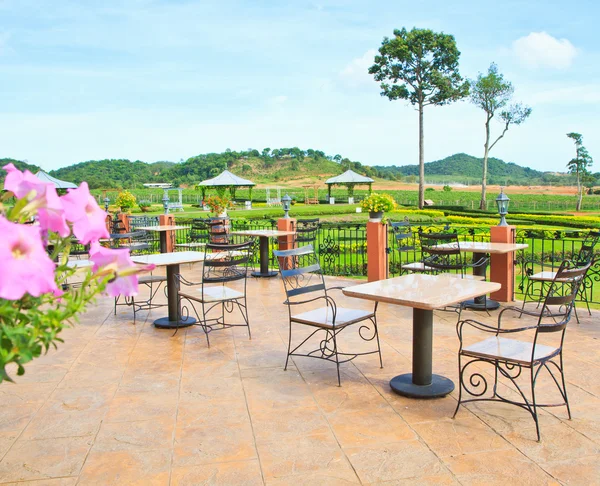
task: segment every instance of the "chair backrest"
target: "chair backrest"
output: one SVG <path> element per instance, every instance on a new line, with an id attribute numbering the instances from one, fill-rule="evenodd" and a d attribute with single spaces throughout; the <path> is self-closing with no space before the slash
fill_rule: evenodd
<path id="1" fill-rule="evenodd" d="M 412 230 L 411 227 L 410 222 L 406 221 L 400 222 L 391 222 L 390 224 L 395 240 L 396 250 L 401 252 L 404 251 L 411 251 L 415 249 Z"/>
<path id="2" fill-rule="evenodd" d="M 439 272 L 443 272 L 453 270 L 459 270 L 462 274 L 465 269 L 465 262 L 462 255 L 457 234 L 451 233 L 426 233 L 420 232 L 419 237 L 421 244 L 422 258 L 424 263 L 429 267 Z"/>
<path id="3" fill-rule="evenodd" d="M 592 260 L 594 256 L 594 249 L 600 238 L 600 233 L 598 232 L 590 231 L 585 237 L 583 241 L 578 254 L 575 259 L 575 263 L 580 266 L 584 265 Z"/>
<path id="4" fill-rule="evenodd" d="M 315 244 L 317 239 L 318 232 L 320 227 L 320 221 L 318 217 L 313 219 L 298 219 L 296 223 L 296 242 L 298 246 L 302 246 L 308 244 Z"/>
<path id="5" fill-rule="evenodd" d="M 192 224 L 190 229 L 189 236 L 190 242 L 208 242 L 209 238 L 209 231 L 208 220 L 197 218 L 192 220 Z"/>
<path id="6" fill-rule="evenodd" d="M 224 283 L 248 278 L 247 277 L 247 269 L 252 242 L 248 241 L 240 244 L 216 244 L 208 243 L 205 247 L 205 254 L 202 283 L 203 287 L 205 283 Z"/>
<path id="7" fill-rule="evenodd" d="M 308 299 L 316 298 L 327 294 L 324 278 L 317 256 L 312 245 L 306 245 L 298 248 L 287 250 L 274 250 L 273 252 L 277 259 L 281 276 L 283 281 L 288 303 L 294 303 L 294 301 L 299 301 L 306 300 L 307 294 L 311 294 Z"/>
<path id="8" fill-rule="evenodd" d="M 586 276 L 587 272 L 593 263 L 589 262 L 582 266 L 578 266 L 569 260 L 565 260 L 561 264 L 553 280 L 548 288 L 538 322 L 538 328 L 539 332 L 554 332 L 564 330 L 569 321 L 580 286 Z M 544 319 L 548 317 L 551 313 L 552 322 L 548 323 L 544 323 Z"/>

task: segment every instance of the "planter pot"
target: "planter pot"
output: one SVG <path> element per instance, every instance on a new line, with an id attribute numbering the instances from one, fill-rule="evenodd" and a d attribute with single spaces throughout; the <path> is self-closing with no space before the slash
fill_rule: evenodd
<path id="1" fill-rule="evenodd" d="M 221 218 L 226 218 L 228 217 L 227 212 L 227 210 L 225 210 L 219 214 L 218 217 Z"/>
<path id="2" fill-rule="evenodd" d="M 354 204 L 354 197 L 349 197 L 348 200 L 348 204 Z"/>
<path id="3" fill-rule="evenodd" d="M 330 197 L 329 200 L 329 204 L 335 204 L 335 199 L 334 197 Z"/>
<path id="4" fill-rule="evenodd" d="M 369 221 L 376 222 L 378 222 L 382 220 L 383 216 L 383 211 L 378 211 L 380 212 L 369 212 Z"/>

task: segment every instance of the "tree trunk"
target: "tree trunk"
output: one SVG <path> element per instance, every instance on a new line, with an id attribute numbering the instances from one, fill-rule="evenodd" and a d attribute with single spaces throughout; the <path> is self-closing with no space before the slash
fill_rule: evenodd
<path id="1" fill-rule="evenodd" d="M 580 211 L 581 209 L 583 192 L 579 174 L 578 172 L 577 177 L 577 184 L 578 198 L 576 207 L 576 211 Z"/>
<path id="2" fill-rule="evenodd" d="M 487 175 L 488 167 L 489 146 L 490 134 L 490 122 L 491 118 L 488 116 L 485 126 L 486 132 L 486 137 L 484 147 L 484 151 L 483 166 L 481 198 L 479 208 L 483 210 L 487 209 L 486 204 Z"/>
<path id="3" fill-rule="evenodd" d="M 423 210 L 424 204 L 424 182 L 425 178 L 424 171 L 424 144 L 423 109 L 423 104 L 419 102 L 419 208 Z"/>

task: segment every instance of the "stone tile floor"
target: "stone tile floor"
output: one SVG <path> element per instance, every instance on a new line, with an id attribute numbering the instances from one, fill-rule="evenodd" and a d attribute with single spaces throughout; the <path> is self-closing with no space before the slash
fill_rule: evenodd
<path id="1" fill-rule="evenodd" d="M 142 315 L 134 326 L 130 309 L 121 307 L 114 317 L 111 299 L 102 299 L 84 316 L 79 325 L 62 333 L 65 344 L 29 365 L 17 384 L 0 384 L 0 483 L 55 486 L 80 485 L 305 484 L 600 484 L 600 328 L 597 311 L 592 317 L 580 310 L 581 324 L 571 322 L 567 333 L 565 362 L 573 419 L 568 421 L 563 407 L 540 413 L 542 441 L 536 443 L 534 423 L 527 412 L 507 404 L 469 404 L 452 420 L 458 394 L 429 401 L 406 399 L 390 392 L 388 379 L 411 369 L 411 309 L 381 305 L 378 312 L 384 364 L 380 370 L 377 355 L 365 356 L 343 366 L 342 387 L 338 387 L 333 364 L 297 357 L 284 372 L 288 318 L 280 280 L 248 280 L 252 341 L 243 328 L 212 333 L 210 349 L 200 328 L 181 329 L 177 334 L 152 327 L 152 320 L 165 314 L 165 308 Z M 454 313 L 436 312 L 434 344 L 434 371 L 457 380 L 457 342 Z M 549 382 L 540 381 L 540 396 L 556 398 Z M 355 334 L 348 333 L 343 347 L 363 346 Z M 355 282 L 329 278 L 330 284 L 347 285 Z M 350 305 L 364 309 L 370 303 L 354 300 Z M 490 316 L 476 314 L 485 321 L 493 322 L 497 311 Z M 347 307 L 351 299 L 339 296 Z"/>

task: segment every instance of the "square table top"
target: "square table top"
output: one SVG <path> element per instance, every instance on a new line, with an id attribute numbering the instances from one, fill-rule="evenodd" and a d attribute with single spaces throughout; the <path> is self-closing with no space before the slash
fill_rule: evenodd
<path id="1" fill-rule="evenodd" d="M 182 252 L 163 253 L 146 255 L 138 255 L 130 257 L 134 263 L 149 264 L 153 264 L 157 266 L 161 266 L 176 265 L 180 264 L 201 262 L 204 261 L 205 256 L 205 252 L 191 251 L 186 251 Z"/>
<path id="2" fill-rule="evenodd" d="M 234 231 L 229 234 L 235 235 L 250 236 L 265 237 L 277 237 L 282 236 L 293 235 L 297 232 L 293 231 L 271 230 L 265 229 L 267 230 L 246 230 Z"/>
<path id="3" fill-rule="evenodd" d="M 138 230 L 153 231 L 158 232 L 176 230 L 185 229 L 189 229 L 189 227 L 188 226 L 166 225 L 157 225 L 159 226 L 155 226 L 139 227 L 135 229 Z"/>
<path id="4" fill-rule="evenodd" d="M 344 294 L 353 297 L 405 306 L 427 310 L 433 310 L 448 306 L 498 290 L 502 287 L 499 283 L 473 280 L 446 275 L 432 275 L 416 273 L 393 278 L 362 284 L 342 289 Z"/>
<path id="5" fill-rule="evenodd" d="M 460 241 L 459 246 L 461 251 L 475 253 L 504 254 L 517 251 L 523 249 L 528 248 L 528 244 L 499 243 L 491 242 L 464 242 Z M 436 245 L 437 248 L 443 248 L 445 247 L 450 248 L 455 247 L 455 244 L 451 243 Z"/>

